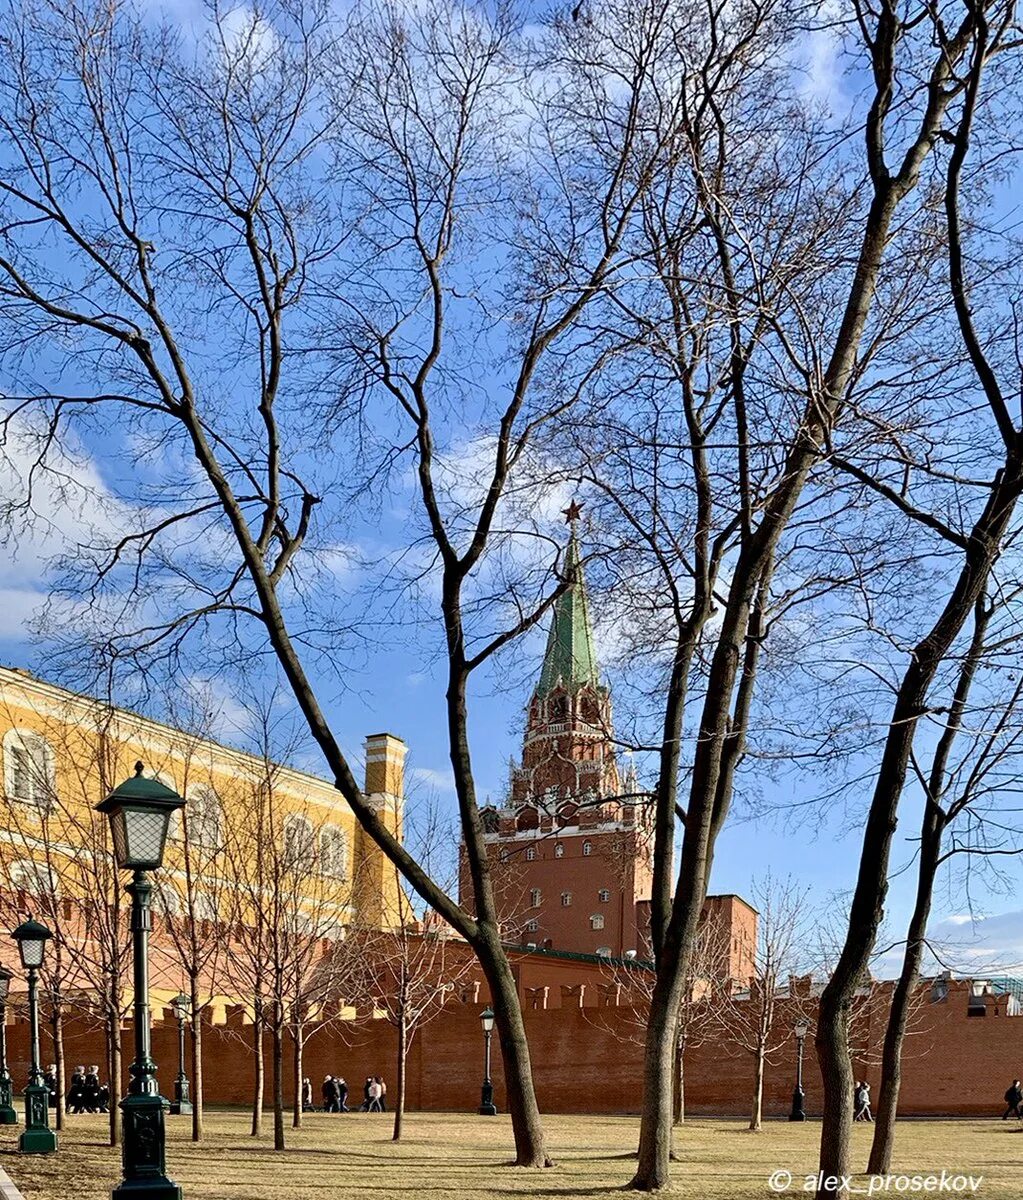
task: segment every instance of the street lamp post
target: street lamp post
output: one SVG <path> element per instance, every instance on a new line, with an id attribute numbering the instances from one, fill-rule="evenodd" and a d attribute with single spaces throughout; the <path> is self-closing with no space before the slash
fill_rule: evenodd
<path id="1" fill-rule="evenodd" d="M 479 1115 L 493 1116 L 497 1115 L 497 1110 L 494 1104 L 493 1089 L 491 1078 L 491 1040 L 495 1019 L 495 1013 L 488 1007 L 481 1013 L 480 1018 L 484 1036 L 484 1075 L 481 1093 L 481 1103 L 478 1111 Z"/>
<path id="2" fill-rule="evenodd" d="M 57 1137 L 48 1124 L 49 1095 L 40 1065 L 38 995 L 38 971 L 43 964 L 46 943 L 52 936 L 48 927 L 30 918 L 13 930 L 11 936 L 17 942 L 21 963 L 27 972 L 30 1027 L 30 1068 L 29 1083 L 25 1090 L 25 1127 L 19 1139 L 19 1149 L 24 1153 L 51 1153 L 57 1151 Z"/>
<path id="3" fill-rule="evenodd" d="M 191 1006 L 190 996 L 180 993 L 171 1000 L 171 1006 L 178 1023 L 178 1039 L 179 1057 L 178 1072 L 175 1082 L 175 1096 L 169 1110 L 172 1115 L 184 1115 L 191 1114 L 193 1110 L 189 1093 L 189 1083 L 185 1070 L 185 1022 Z"/>
<path id="4" fill-rule="evenodd" d="M 797 1020 L 792 1028 L 796 1038 L 797 1052 L 797 1058 L 796 1081 L 793 1093 L 791 1110 L 789 1120 L 793 1122 L 806 1120 L 806 1115 L 804 1109 L 804 1090 L 802 1084 L 802 1071 L 804 1042 L 809 1026 L 805 1021 Z"/>
<path id="5" fill-rule="evenodd" d="M 128 1093 L 120 1104 L 123 1113 L 122 1184 L 112 1191 L 112 1200 L 182 1200 L 182 1189 L 166 1176 L 166 1139 L 165 1116 L 169 1104 L 159 1093 L 151 1047 L 148 964 L 148 938 L 151 927 L 151 887 L 146 872 L 161 867 L 171 814 L 185 805 L 182 797 L 156 780 L 143 778 L 143 763 L 137 762 L 134 777 L 121 784 L 95 808 L 109 817 L 115 857 L 120 868 L 133 871 L 132 883 L 126 888 L 132 899 L 133 968 L 135 1060 L 131 1066 Z"/>
<path id="6" fill-rule="evenodd" d="M 13 973 L 0 966 L 0 1125 L 16 1125 L 18 1121 L 17 1114 L 13 1106 L 13 1088 L 7 1060 L 6 1025 L 6 1006 Z"/>

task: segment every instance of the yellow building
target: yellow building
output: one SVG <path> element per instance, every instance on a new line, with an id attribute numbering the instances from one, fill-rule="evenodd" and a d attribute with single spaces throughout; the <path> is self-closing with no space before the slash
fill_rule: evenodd
<path id="1" fill-rule="evenodd" d="M 132 773 L 135 762 L 183 796 L 187 805 L 172 827 L 163 869 L 156 873 L 157 913 L 170 921 L 185 916 L 209 938 L 230 936 L 269 885 L 289 889 L 303 929 L 325 939 L 343 937 L 346 929 L 394 925 L 399 911 L 396 875 L 329 781 L 223 745 L 197 731 L 179 729 L 46 683 L 19 669 L 0 667 L 0 749 L 3 765 L 0 817 L 0 921 L 32 907 L 40 918 L 65 922 L 75 938 L 102 938 L 106 898 L 122 886 L 107 851 L 105 820 L 92 807 Z M 366 738 L 365 791 L 394 831 L 401 836 L 405 743 L 386 732 Z M 181 985 L 181 970 L 174 971 L 174 947 L 166 936 L 154 973 L 154 1003 L 166 1001 Z M 218 993 L 216 1007 L 244 1000 L 245 989 L 226 973 L 209 986 Z M 96 990 L 86 955 L 81 990 Z"/>

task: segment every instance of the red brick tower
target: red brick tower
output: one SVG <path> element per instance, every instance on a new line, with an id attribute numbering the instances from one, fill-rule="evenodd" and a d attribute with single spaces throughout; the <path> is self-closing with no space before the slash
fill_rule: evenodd
<path id="1" fill-rule="evenodd" d="M 542 669 L 528 707 L 521 764 L 511 763 L 509 794 L 503 808 L 487 807 L 482 812 L 507 939 L 565 951 L 621 955 L 630 951 L 645 952 L 644 924 L 651 883 L 649 835 L 645 819 L 645 797 L 639 795 L 632 771 L 622 781 L 614 749 L 610 695 L 599 678 L 576 526 L 579 510 L 574 503 L 566 513 L 571 530 L 566 559 L 567 588 L 556 602 Z M 461 887 L 464 902 L 471 902 L 471 883 L 463 864 Z"/>

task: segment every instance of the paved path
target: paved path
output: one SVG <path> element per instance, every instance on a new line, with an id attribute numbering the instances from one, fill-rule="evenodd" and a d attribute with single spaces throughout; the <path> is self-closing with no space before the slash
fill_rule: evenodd
<path id="1" fill-rule="evenodd" d="M 0 1200 L 24 1200 L 23 1196 L 4 1169 L 0 1166 Z"/>

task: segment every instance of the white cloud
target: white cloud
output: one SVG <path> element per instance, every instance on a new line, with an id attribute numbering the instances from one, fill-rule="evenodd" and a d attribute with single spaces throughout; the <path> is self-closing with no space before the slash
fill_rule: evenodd
<path id="1" fill-rule="evenodd" d="M 409 778 L 420 785 L 442 792 L 453 793 L 455 789 L 454 780 L 450 770 L 443 771 L 425 767 L 415 767 L 409 773 Z"/>

